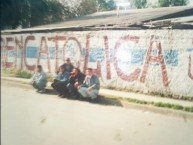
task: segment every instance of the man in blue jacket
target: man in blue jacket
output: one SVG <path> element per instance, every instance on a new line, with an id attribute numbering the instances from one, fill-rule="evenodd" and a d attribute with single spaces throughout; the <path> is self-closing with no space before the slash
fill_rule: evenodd
<path id="1" fill-rule="evenodd" d="M 94 74 L 93 73 L 92 68 L 87 68 L 86 72 L 86 76 L 84 81 L 82 85 L 79 88 L 78 92 L 85 98 L 90 98 L 92 100 L 96 100 L 97 97 L 99 92 L 100 86 L 100 82 L 98 76 L 97 76 Z"/>
<path id="2" fill-rule="evenodd" d="M 59 96 L 65 97 L 65 95 L 66 95 L 68 91 L 66 86 L 68 82 L 69 75 L 69 71 L 68 73 L 62 65 L 60 68 L 60 72 L 59 72 L 54 80 L 54 81 L 51 85 L 59 94 Z"/>
<path id="3" fill-rule="evenodd" d="M 45 89 L 47 82 L 47 76 L 45 72 L 43 70 L 41 65 L 39 65 L 38 64 L 37 69 L 31 80 L 31 83 L 34 88 L 38 90 L 36 91 L 40 93 L 45 93 Z"/>

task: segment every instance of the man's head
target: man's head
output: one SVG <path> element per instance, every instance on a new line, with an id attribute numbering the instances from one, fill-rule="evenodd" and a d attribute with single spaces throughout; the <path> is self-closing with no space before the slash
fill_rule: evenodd
<path id="1" fill-rule="evenodd" d="M 80 72 L 79 68 L 74 68 L 71 73 L 75 75 L 75 76 Z"/>
<path id="2" fill-rule="evenodd" d="M 71 62 L 70 58 L 67 58 L 66 61 L 67 64 L 70 64 Z"/>
<path id="3" fill-rule="evenodd" d="M 62 65 L 60 68 L 60 72 L 63 73 L 65 72 L 65 69 Z"/>
<path id="4" fill-rule="evenodd" d="M 92 68 L 87 68 L 86 71 L 86 75 L 88 76 L 92 76 L 93 72 Z"/>
<path id="5" fill-rule="evenodd" d="M 41 72 L 42 70 L 42 66 L 41 65 L 37 65 L 37 72 Z"/>

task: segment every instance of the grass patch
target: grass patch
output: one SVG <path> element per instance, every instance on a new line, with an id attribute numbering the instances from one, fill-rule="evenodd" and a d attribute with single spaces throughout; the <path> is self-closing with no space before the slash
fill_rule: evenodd
<path id="1" fill-rule="evenodd" d="M 15 69 L 4 69 L 0 71 L 2 72 L 1 73 L 8 76 L 15 76 L 17 70 Z"/>
<path id="2" fill-rule="evenodd" d="M 53 82 L 54 80 L 54 78 L 52 74 L 48 74 L 47 78 L 48 76 L 48 82 Z"/>
<path id="3" fill-rule="evenodd" d="M 26 78 L 27 79 L 31 78 L 33 74 L 30 72 L 25 70 L 17 69 L 5 69 L 1 71 L 3 72 L 2 73 L 7 76 L 17 77 L 22 78 Z"/>
<path id="4" fill-rule="evenodd" d="M 16 73 L 16 77 L 29 79 L 30 78 L 31 78 L 33 74 L 27 71 L 23 70 L 18 70 Z"/>
<path id="5" fill-rule="evenodd" d="M 182 100 L 189 101 L 193 102 L 193 97 L 181 96 L 176 96 L 169 93 L 163 94 L 165 93 L 152 92 L 144 93 L 138 90 L 129 89 L 123 88 L 116 88 L 112 86 L 101 86 L 101 88 L 113 90 L 127 92 L 131 92 L 140 94 L 151 95 L 155 97 L 165 98 L 169 98 L 178 100 Z"/>
<path id="6" fill-rule="evenodd" d="M 121 101 L 124 101 L 132 103 L 142 104 L 147 105 L 151 105 L 157 107 L 167 108 L 175 110 L 179 110 L 189 112 L 193 112 L 193 106 L 191 107 L 185 107 L 177 104 L 173 104 L 160 102 L 150 102 L 142 100 L 140 100 L 129 98 L 118 97 L 114 96 L 106 95 L 103 94 L 103 96 L 110 98 L 116 99 L 115 98 Z"/>
<path id="7" fill-rule="evenodd" d="M 17 69 L 4 69 L 1 71 L 3 75 L 12 77 L 16 77 L 30 79 L 33 75 L 33 73 L 25 70 Z M 54 78 L 52 75 L 53 74 L 48 74 L 48 80 L 49 82 L 53 82 Z"/>

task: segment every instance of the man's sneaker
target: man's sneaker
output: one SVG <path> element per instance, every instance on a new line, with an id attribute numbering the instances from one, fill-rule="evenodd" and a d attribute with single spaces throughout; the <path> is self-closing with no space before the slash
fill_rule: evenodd
<path id="1" fill-rule="evenodd" d="M 59 97 L 63 96 L 61 95 L 63 94 L 58 94 Z"/>
<path id="2" fill-rule="evenodd" d="M 45 88 L 44 90 L 40 90 L 39 93 L 45 93 L 46 92 Z"/>
<path id="3" fill-rule="evenodd" d="M 39 93 L 41 91 L 42 90 L 37 90 L 35 91 Z"/>
<path id="4" fill-rule="evenodd" d="M 92 100 L 91 98 L 89 102 L 92 103 L 97 103 L 98 102 L 98 98 L 92 98 Z"/>
<path id="5" fill-rule="evenodd" d="M 74 95 L 70 96 L 69 100 L 70 99 L 74 100 L 78 98 L 76 95 Z"/>
<path id="6" fill-rule="evenodd" d="M 68 95 L 64 94 L 60 97 L 65 98 L 67 98 L 67 96 Z"/>

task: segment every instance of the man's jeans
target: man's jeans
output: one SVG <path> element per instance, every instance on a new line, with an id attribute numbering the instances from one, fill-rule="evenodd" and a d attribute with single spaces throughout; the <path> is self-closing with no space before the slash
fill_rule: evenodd
<path id="1" fill-rule="evenodd" d="M 87 97 L 91 97 L 89 98 L 93 99 L 97 98 L 99 91 L 98 89 L 93 89 L 90 91 L 89 92 L 87 87 L 81 87 L 78 91 L 82 96 L 86 98 Z"/>
<path id="2" fill-rule="evenodd" d="M 33 82 L 32 86 L 36 89 L 39 90 L 44 90 L 46 86 L 46 83 L 42 82 L 38 82 L 37 84 L 37 82 Z"/>
<path id="3" fill-rule="evenodd" d="M 73 97 L 77 97 L 78 95 L 77 89 L 76 89 L 72 84 L 68 83 L 67 86 L 69 92 L 72 98 Z"/>
<path id="4" fill-rule="evenodd" d="M 59 94 L 64 95 L 68 93 L 68 90 L 66 86 L 66 82 L 59 81 L 56 81 L 50 85 L 59 93 Z"/>

